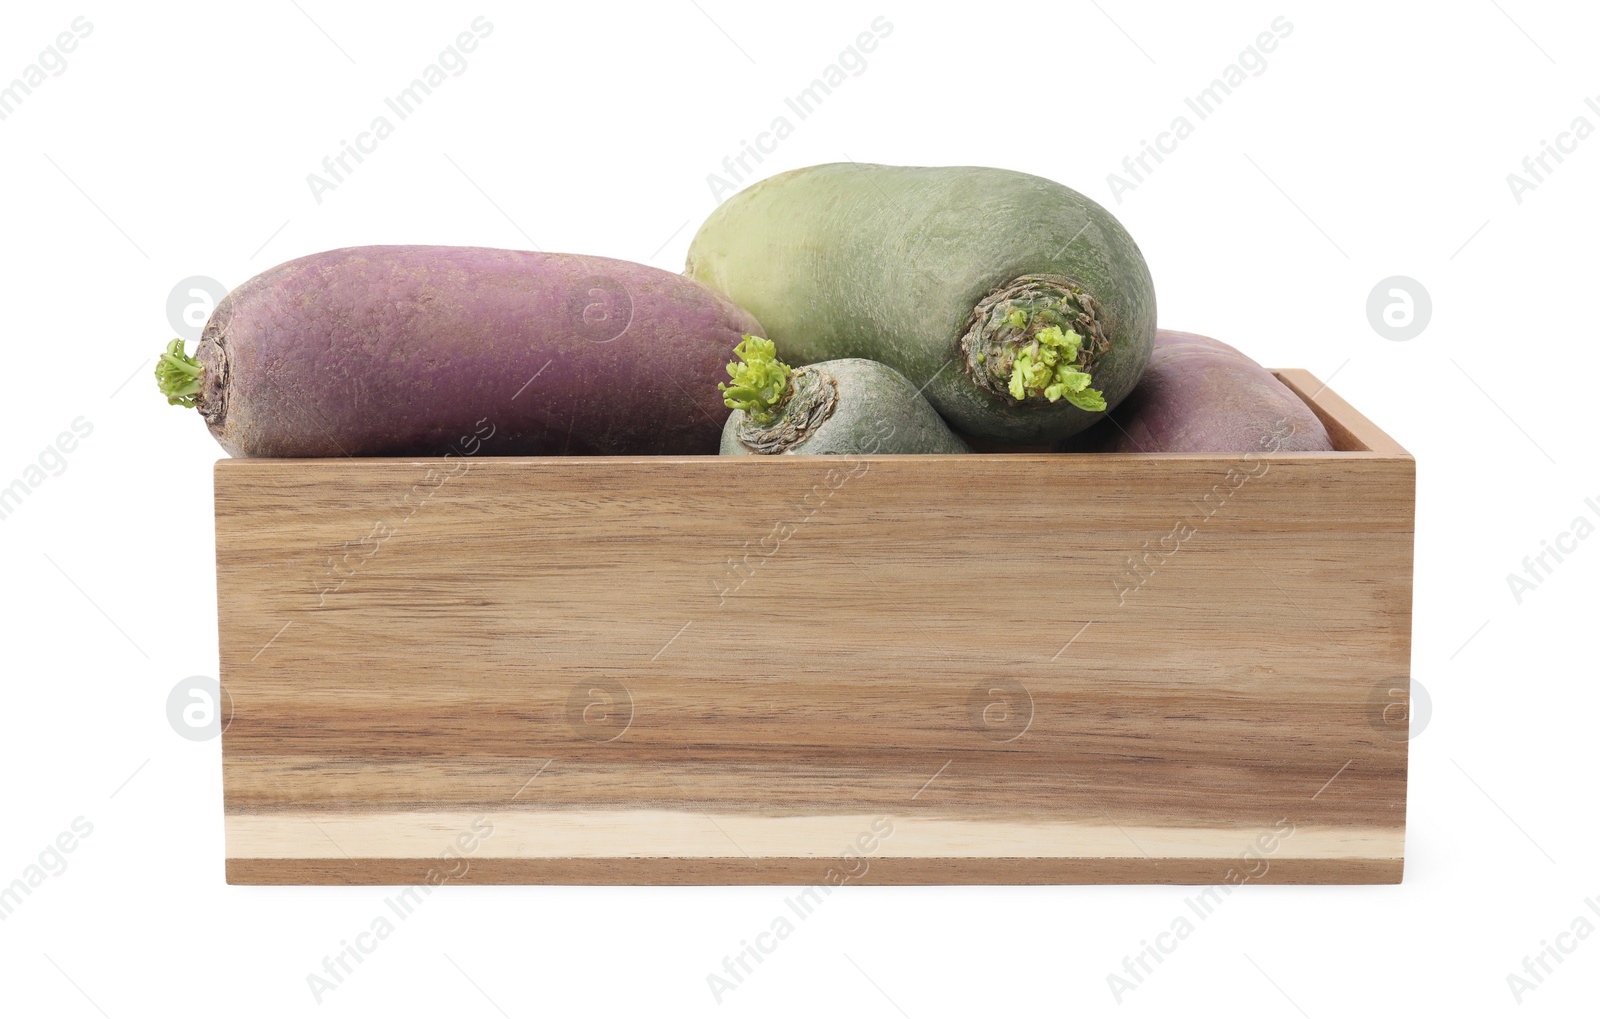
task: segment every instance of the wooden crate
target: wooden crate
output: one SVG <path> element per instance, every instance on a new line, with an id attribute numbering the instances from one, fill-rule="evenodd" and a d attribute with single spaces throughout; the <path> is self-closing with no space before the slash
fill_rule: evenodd
<path id="1" fill-rule="evenodd" d="M 220 460 L 215 471 L 221 675 L 232 713 L 222 741 L 229 881 L 237 883 L 746 883 L 1399 882 L 1403 868 L 1414 498 L 1413 457 L 1307 372 L 1278 373 L 1320 414 L 1341 452 L 1235 456 L 1018 454 L 957 456 Z"/>

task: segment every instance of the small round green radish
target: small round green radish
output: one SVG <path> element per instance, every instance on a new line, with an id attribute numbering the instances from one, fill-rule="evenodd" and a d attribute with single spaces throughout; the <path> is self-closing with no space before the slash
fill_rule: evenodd
<path id="1" fill-rule="evenodd" d="M 734 410 L 724 426 L 720 452 L 725 455 L 766 454 L 870 454 L 965 453 L 969 451 L 910 382 L 892 368 L 866 359 L 835 359 L 794 369 L 778 359 L 774 342 L 747 334 L 734 350 L 739 359 L 726 365 L 732 383 L 719 383 L 726 405 Z"/>
<path id="2" fill-rule="evenodd" d="M 1156 302 L 1150 274 L 1138 246 L 1110 213 L 1088 198 L 1052 181 L 1018 172 L 980 167 L 900 167 L 839 163 L 794 170 L 755 184 L 724 202 L 703 224 L 690 247 L 686 274 L 719 289 L 762 321 L 771 337 L 797 365 L 850 356 L 882 361 L 925 389 L 926 398 L 956 430 L 976 438 L 1014 443 L 1051 443 L 1088 427 L 1132 390 L 1147 363 L 1155 331 Z"/>
<path id="3" fill-rule="evenodd" d="M 1059 444 L 1060 452 L 1249 453 L 1292 451 L 1328 451 L 1334 448 L 1322 423 L 1302 399 L 1259 364 L 1233 347 L 1201 335 L 1161 329 L 1158 333 L 1150 364 L 1134 392 L 1100 424 Z"/>

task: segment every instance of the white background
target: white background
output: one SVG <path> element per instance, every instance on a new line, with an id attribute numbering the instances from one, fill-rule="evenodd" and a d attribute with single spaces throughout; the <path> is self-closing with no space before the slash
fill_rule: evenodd
<path id="1" fill-rule="evenodd" d="M 93 31 L 0 125 L 0 263 L 6 335 L 0 486 L 18 477 L 80 415 L 94 430 L 0 525 L 5 597 L 0 885 L 15 879 L 78 816 L 94 831 L 0 927 L 0 1011 L 15 1015 L 412 1014 L 957 1014 L 1174 1015 L 1177 1010 L 1338 1017 L 1375 1002 L 1383 1013 L 1493 1014 L 1519 1009 L 1505 978 L 1600 902 L 1593 792 L 1597 708 L 1594 632 L 1600 540 L 1586 541 L 1518 604 L 1505 578 L 1600 500 L 1593 434 L 1597 369 L 1593 310 L 1600 137 L 1586 138 L 1518 202 L 1506 178 L 1581 115 L 1600 131 L 1596 11 L 1542 2 L 1137 5 L 1125 0 L 930 10 L 921 5 L 580 4 L 443 6 L 268 0 L 255 4 L 7 5 L 0 32 L 0 82 L 21 71 L 81 14 Z M 707 180 L 881 14 L 893 32 L 760 166 L 758 174 L 835 160 L 1008 166 L 1063 181 L 1111 207 L 1142 245 L 1158 285 L 1161 324 L 1216 335 L 1270 365 L 1309 368 L 1407 446 L 1418 459 L 1414 671 L 1434 710 L 1412 745 L 1406 880 L 1399 887 L 1245 887 L 1119 1004 L 1105 978 L 1183 911 L 1184 887 L 846 889 L 717 1006 L 705 978 L 780 911 L 786 889 L 448 887 L 317 1006 L 305 978 L 379 912 L 386 889 L 225 886 L 218 742 L 186 742 L 167 724 L 166 695 L 184 676 L 217 674 L 210 465 L 221 453 L 195 415 L 166 406 L 153 389 L 150 359 L 171 335 L 166 299 L 178 280 L 204 274 L 232 286 L 282 260 L 335 246 L 379 242 L 457 243 L 608 254 L 679 270 L 693 230 L 715 205 Z M 481 13 L 494 28 L 455 76 L 319 204 L 306 179 Z M 1253 75 L 1119 203 L 1106 180 L 1281 15 L 1294 29 Z M 1520 1004 L 1526 1014 L 1573 1015 L 1600 996 L 1600 936 L 1593 936 Z M 1431 294 L 1432 321 L 1414 340 L 1385 340 L 1367 320 L 1366 298 L 1379 279 L 1412 276 Z"/>

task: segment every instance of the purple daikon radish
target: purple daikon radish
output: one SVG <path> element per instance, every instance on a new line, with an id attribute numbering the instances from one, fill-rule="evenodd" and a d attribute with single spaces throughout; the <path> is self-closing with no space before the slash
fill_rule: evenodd
<path id="1" fill-rule="evenodd" d="M 1239 453 L 1333 450 L 1324 425 L 1304 401 L 1262 366 L 1231 346 L 1197 334 L 1158 329 L 1149 363 L 1132 393 L 1097 425 L 1062 442 L 1057 448 L 1062 452 Z"/>
<path id="2" fill-rule="evenodd" d="M 606 257 L 465 247 L 375 246 L 340 249 L 302 257 L 261 273 L 227 295 L 213 312 L 191 357 L 175 339 L 155 370 L 168 402 L 197 408 L 229 455 L 254 457 L 603 454 L 716 454 L 727 411 L 711 381 L 723 375 L 727 350 L 762 327 L 751 315 L 705 285 L 664 270 Z"/>

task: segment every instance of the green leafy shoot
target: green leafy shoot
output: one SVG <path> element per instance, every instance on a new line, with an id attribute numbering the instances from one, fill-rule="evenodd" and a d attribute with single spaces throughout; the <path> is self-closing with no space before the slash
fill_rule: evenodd
<path id="1" fill-rule="evenodd" d="M 777 357 L 775 342 L 746 333 L 734 352 L 740 360 L 727 363 L 726 369 L 732 383 L 719 383 L 718 388 L 724 395 L 724 402 L 727 407 L 745 411 L 756 423 L 769 424 L 776 418 L 775 410 L 788 398 L 792 369 Z"/>
<path id="2" fill-rule="evenodd" d="M 1035 334 L 1031 343 L 1016 354 L 1008 388 L 1013 398 L 1021 400 L 1034 395 L 1043 395 L 1052 403 L 1064 398 L 1073 405 L 1088 411 L 1103 411 L 1107 406 L 1101 392 L 1090 387 L 1091 376 L 1076 365 L 1083 341 L 1077 333 L 1052 325 Z M 1021 313 L 1014 311 L 1011 318 Z"/>
<path id="3" fill-rule="evenodd" d="M 203 367 L 198 360 L 184 353 L 183 339 L 173 339 L 158 359 L 155 374 L 160 390 L 169 404 L 193 408 L 196 404 L 196 397 L 203 389 Z"/>

